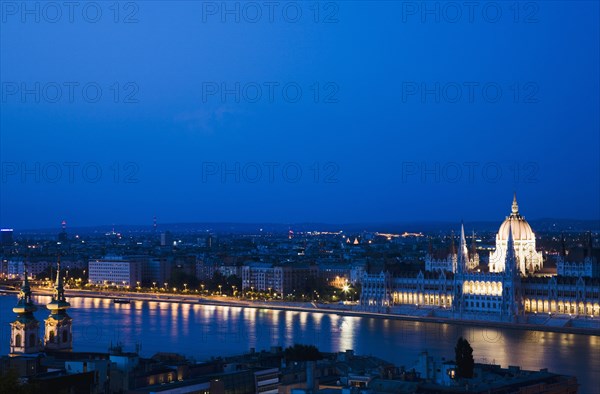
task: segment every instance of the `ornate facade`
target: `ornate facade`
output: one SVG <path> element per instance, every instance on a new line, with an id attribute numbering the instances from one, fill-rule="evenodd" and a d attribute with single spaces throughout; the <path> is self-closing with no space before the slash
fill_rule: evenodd
<path id="1" fill-rule="evenodd" d="M 399 277 L 391 277 L 389 273 L 367 274 L 363 277 L 361 302 L 363 309 L 384 312 L 393 312 L 395 307 L 410 306 L 431 311 L 446 310 L 446 314 L 457 318 L 480 319 L 491 319 L 505 321 L 519 321 L 524 319 L 526 313 L 540 313 L 600 316 L 600 279 L 584 277 L 525 277 L 524 272 L 532 272 L 542 267 L 541 254 L 535 250 L 535 237 L 529 226 L 518 212 L 518 206 L 515 197 L 512 208 L 513 214 L 502 225 L 496 239 L 497 250 L 491 254 L 496 257 L 494 270 L 479 269 L 479 260 L 474 246 L 469 253 L 462 225 L 458 251 L 454 253 L 454 246 L 446 259 L 434 259 L 431 249 L 426 260 L 426 272 L 406 273 Z M 500 265 L 497 256 L 505 257 Z M 516 231 L 512 228 L 514 223 L 519 227 Z"/>
<path id="2" fill-rule="evenodd" d="M 29 285 L 27 271 L 25 270 L 24 280 L 21 287 L 17 304 L 12 311 L 17 314 L 16 320 L 11 323 L 11 330 L 10 351 L 9 355 L 13 356 L 18 355 L 34 354 L 41 351 L 42 345 L 39 335 L 39 322 L 32 313 L 38 310 L 31 299 L 31 289 Z"/>
<path id="3" fill-rule="evenodd" d="M 577 256 L 577 253 L 568 253 L 565 247 L 563 238 L 563 247 L 561 252 L 556 261 L 557 269 L 557 273 L 559 276 L 588 277 L 592 277 L 596 278 L 600 277 L 600 263 L 597 255 L 594 255 L 593 242 L 591 232 L 588 235 L 587 244 L 583 249 L 583 255 Z"/>
<path id="4" fill-rule="evenodd" d="M 27 270 L 21 287 L 17 304 L 12 311 L 17 314 L 17 319 L 11 323 L 10 356 L 37 354 L 43 350 L 58 351 L 72 351 L 72 320 L 65 311 L 71 306 L 65 299 L 59 260 L 56 283 L 52 300 L 47 306 L 51 312 L 49 317 L 45 320 L 45 326 L 44 345 L 39 335 L 40 322 L 35 318 L 34 313 L 37 309 L 31 298 L 31 289 L 29 284 Z"/>
<path id="5" fill-rule="evenodd" d="M 490 254 L 489 263 L 489 268 L 490 272 L 501 272 L 505 271 L 505 260 L 507 255 L 508 245 L 508 234 L 510 228 L 513 239 L 516 258 L 520 272 L 524 275 L 538 271 L 543 267 L 543 261 L 542 254 L 536 251 L 536 238 L 530 226 L 523 216 L 519 214 L 519 209 L 515 193 L 512 205 L 511 214 L 507 217 L 500 227 L 496 237 L 496 249 Z"/>

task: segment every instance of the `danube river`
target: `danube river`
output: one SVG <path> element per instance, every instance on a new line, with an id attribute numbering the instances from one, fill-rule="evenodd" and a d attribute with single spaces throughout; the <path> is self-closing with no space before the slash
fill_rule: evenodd
<path id="1" fill-rule="evenodd" d="M 326 313 L 289 311 L 148 301 L 133 301 L 129 304 L 115 304 L 109 299 L 69 297 L 72 308 L 69 313 L 73 319 L 74 351 L 107 351 L 110 344 L 123 343 L 124 350 L 133 351 L 138 343 L 141 347 L 141 354 L 148 357 L 157 352 L 176 352 L 202 360 L 215 356 L 239 354 L 254 348 L 258 351 L 275 346 L 289 346 L 295 343 L 313 344 L 323 351 L 341 351 L 353 348 L 357 354 L 372 355 L 410 368 L 415 364 L 420 353 L 425 350 L 437 357 L 453 358 L 453 349 L 459 335 L 467 338 L 473 347 L 476 361 L 497 363 L 503 366 L 519 365 L 526 369 L 547 368 L 551 371 L 577 376 L 582 393 L 597 393 L 600 374 L 600 336 L 491 328 L 469 327 L 459 325 L 392 320 L 366 317 L 344 316 Z M 11 309 L 16 302 L 16 295 L 0 296 L 1 325 L 0 354 L 8 353 L 10 327 L 8 323 L 15 318 Z M 44 296 L 33 296 L 37 305 L 47 303 L 51 298 Z M 41 307 L 35 314 L 40 321 L 47 317 L 48 311 Z"/>

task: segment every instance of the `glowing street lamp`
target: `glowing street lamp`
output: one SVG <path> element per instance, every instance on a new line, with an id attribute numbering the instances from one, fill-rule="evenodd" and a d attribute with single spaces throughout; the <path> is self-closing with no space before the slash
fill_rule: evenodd
<path id="1" fill-rule="evenodd" d="M 345 298 L 347 299 L 348 292 L 350 291 L 350 287 L 348 283 L 346 283 L 343 287 L 342 289 L 345 294 Z"/>

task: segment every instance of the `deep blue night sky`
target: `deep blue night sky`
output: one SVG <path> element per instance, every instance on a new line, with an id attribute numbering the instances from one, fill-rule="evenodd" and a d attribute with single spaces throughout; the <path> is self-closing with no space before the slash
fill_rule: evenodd
<path id="1" fill-rule="evenodd" d="M 17 2 L 2 2 L 1 16 L 1 159 L 0 226 L 17 228 L 57 227 L 63 218 L 72 226 L 118 223 L 150 224 L 155 214 L 161 222 L 384 222 L 424 220 L 501 220 L 509 212 L 513 190 L 518 193 L 522 213 L 529 219 L 547 217 L 593 219 L 600 218 L 599 55 L 599 5 L 598 1 L 476 2 L 473 10 L 459 2 L 282 2 L 273 10 L 264 2 L 228 2 L 229 13 L 221 2 L 120 2 L 118 15 L 113 2 L 82 3 L 75 10 L 32 2 L 30 14 Z"/>

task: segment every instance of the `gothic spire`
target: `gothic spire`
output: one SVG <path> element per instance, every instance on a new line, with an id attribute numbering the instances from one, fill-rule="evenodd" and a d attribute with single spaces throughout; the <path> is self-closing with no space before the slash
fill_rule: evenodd
<path id="1" fill-rule="evenodd" d="M 509 227 L 507 243 L 505 265 L 505 271 L 510 274 L 516 275 L 520 270 L 517 265 L 517 261 L 514 246 L 514 242 L 512 234 L 512 226 L 509 222 Z"/>
<path id="2" fill-rule="evenodd" d="M 464 229 L 464 224 L 465 223 L 461 222 L 461 231 L 459 248 L 459 252 L 458 261 L 461 269 L 463 270 L 465 269 L 468 262 L 468 250 L 466 242 L 465 234 Z"/>

